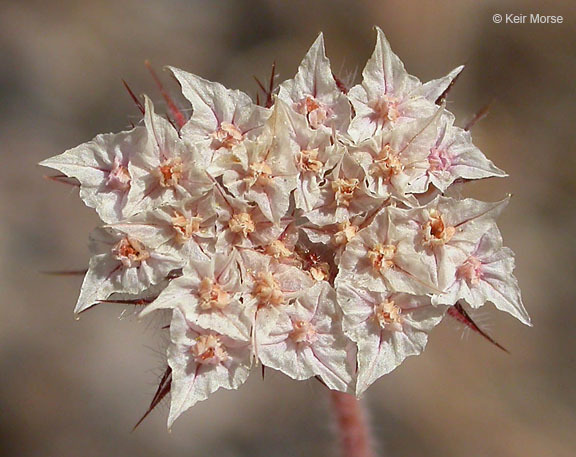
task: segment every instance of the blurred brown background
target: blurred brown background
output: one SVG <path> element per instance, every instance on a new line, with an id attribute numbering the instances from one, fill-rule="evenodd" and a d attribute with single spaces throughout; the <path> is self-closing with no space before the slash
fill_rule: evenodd
<path id="1" fill-rule="evenodd" d="M 576 16 L 574 2 L 486 1 L 256 0 L 68 1 L 50 2 L 26 0 L 0 2 L 0 190 L 0 456 L 37 456 L 336 456 L 326 392 L 318 382 L 297 383 L 270 371 L 264 382 L 256 372 L 240 391 L 218 393 L 183 416 L 168 434 L 165 403 L 134 434 L 129 432 L 151 398 L 162 370 L 163 336 L 156 323 L 139 322 L 130 310 L 101 306 L 75 322 L 72 312 L 81 281 L 79 277 L 50 277 L 41 271 L 84 268 L 88 261 L 87 236 L 98 221 L 92 211 L 84 207 L 73 188 L 45 181 L 37 162 L 92 138 L 97 133 L 124 129 L 139 116 L 120 83 L 124 77 L 138 93 L 149 92 L 162 105 L 142 62 L 148 58 L 159 68 L 168 63 L 255 95 L 253 76 L 266 77 L 275 59 L 282 79 L 290 78 L 319 31 L 324 32 L 334 71 L 343 76 L 360 73 L 376 39 L 372 26 L 380 25 L 410 72 L 425 80 L 441 76 L 462 62 L 469 63 L 448 101 L 463 125 L 479 108 L 495 98 L 491 115 L 474 128 L 475 141 L 486 154 L 510 174 L 511 178 L 470 185 L 464 192 L 481 199 L 498 200 L 510 191 L 515 196 L 500 222 L 506 242 L 517 254 L 517 273 L 535 327 L 529 329 L 489 307 L 475 315 L 512 354 L 508 356 L 452 322 L 444 322 L 433 334 L 427 351 L 379 381 L 366 395 L 382 456 L 507 457 L 576 456 L 575 278 L 575 120 Z M 564 15 L 563 25 L 494 25 L 492 14 L 510 12 Z"/>

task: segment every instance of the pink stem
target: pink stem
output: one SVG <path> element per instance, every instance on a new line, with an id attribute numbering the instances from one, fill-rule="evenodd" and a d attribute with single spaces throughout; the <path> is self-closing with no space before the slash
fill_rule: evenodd
<path id="1" fill-rule="evenodd" d="M 374 457 L 372 450 L 372 442 L 365 412 L 360 402 L 355 396 L 348 394 L 335 391 L 330 391 L 331 400 L 338 428 L 338 433 L 341 443 L 342 457 Z"/>

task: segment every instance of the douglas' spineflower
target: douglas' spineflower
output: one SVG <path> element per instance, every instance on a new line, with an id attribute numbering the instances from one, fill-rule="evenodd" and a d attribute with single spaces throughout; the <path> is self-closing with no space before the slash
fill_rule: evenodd
<path id="1" fill-rule="evenodd" d="M 453 183 L 505 175 L 473 145 L 469 132 L 454 125 L 454 116 L 444 107 L 443 98 L 462 66 L 442 78 L 424 84 L 406 71 L 379 28 L 376 47 L 362 74 L 362 82 L 348 90 L 332 73 L 321 34 L 313 44 L 294 77 L 268 92 L 265 107 L 254 103 L 248 95 L 170 67 L 192 109 L 188 119 L 170 102 L 172 120 L 156 113 L 150 98 L 142 102 L 143 122 L 132 130 L 98 136 L 93 140 L 40 163 L 77 180 L 82 200 L 97 211 L 104 224 L 92 235 L 93 254 L 75 309 L 77 314 L 99 303 L 115 301 L 144 305 L 141 316 L 164 312 L 171 315 L 167 361 L 172 396 L 169 425 L 185 410 L 220 388 L 237 389 L 259 363 L 299 380 L 316 377 L 330 389 L 359 396 L 381 376 L 395 369 L 406 357 L 423 352 L 429 333 L 453 306 L 478 308 L 488 302 L 529 324 L 513 269 L 513 253 L 503 245 L 495 220 L 509 200 L 493 203 L 444 196 Z"/>

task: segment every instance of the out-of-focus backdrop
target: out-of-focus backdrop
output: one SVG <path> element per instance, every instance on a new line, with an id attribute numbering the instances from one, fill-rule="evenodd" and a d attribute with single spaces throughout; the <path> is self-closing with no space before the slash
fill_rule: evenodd
<path id="1" fill-rule="evenodd" d="M 511 177 L 466 186 L 465 194 L 492 201 L 513 193 L 511 204 L 500 220 L 506 243 L 517 253 L 517 274 L 535 327 L 528 328 L 489 307 L 474 315 L 512 354 L 506 354 L 447 320 L 433 333 L 427 351 L 377 382 L 366 395 L 381 456 L 431 456 L 568 457 L 576 455 L 576 349 L 575 204 L 576 163 L 575 138 L 576 11 L 573 2 L 514 0 L 501 1 L 267 0 L 57 1 L 0 1 L 0 456 L 263 456 L 337 456 L 325 389 L 318 382 L 296 382 L 269 371 L 264 381 L 256 372 L 240 391 L 217 393 L 185 414 L 169 433 L 165 426 L 167 407 L 163 403 L 135 433 L 129 432 L 150 401 L 161 372 L 165 337 L 154 322 L 139 322 L 133 311 L 102 305 L 75 321 L 72 312 L 82 278 L 46 276 L 43 270 L 82 269 L 88 262 L 87 235 L 98 222 L 93 212 L 81 203 L 74 188 L 42 179 L 46 172 L 35 163 L 105 132 L 123 130 L 139 117 L 120 81 L 124 77 L 137 93 L 149 92 L 163 106 L 143 63 L 148 58 L 158 69 L 170 64 L 256 95 L 253 75 L 266 78 L 275 59 L 281 79 L 290 78 L 318 33 L 323 30 L 333 68 L 339 76 L 358 79 L 375 41 L 374 25 L 380 25 L 409 71 L 425 81 L 440 76 L 463 62 L 468 64 L 447 102 L 463 125 L 480 108 L 494 99 L 490 116 L 472 129 L 476 144 Z M 515 13 L 564 15 L 562 25 L 493 24 L 493 14 Z"/>

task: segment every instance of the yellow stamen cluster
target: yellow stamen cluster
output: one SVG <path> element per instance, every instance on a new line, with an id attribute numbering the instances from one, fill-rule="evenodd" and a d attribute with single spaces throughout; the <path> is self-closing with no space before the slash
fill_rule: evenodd
<path id="1" fill-rule="evenodd" d="M 290 334 L 290 338 L 294 343 L 301 344 L 312 344 L 317 338 L 317 333 L 315 328 L 313 324 L 307 321 L 300 320 L 293 322 L 293 330 Z"/>
<path id="2" fill-rule="evenodd" d="M 381 303 L 374 308 L 374 317 L 381 328 L 394 331 L 402 331 L 402 309 L 390 300 Z"/>
<path id="3" fill-rule="evenodd" d="M 355 192 L 359 185 L 359 180 L 355 178 L 349 179 L 338 178 L 332 182 L 332 189 L 335 193 L 335 198 L 337 206 L 343 206 L 348 207 L 353 197 Z"/>
<path id="4" fill-rule="evenodd" d="M 429 212 L 429 218 L 423 226 L 423 232 L 424 238 L 423 242 L 424 246 L 429 247 L 441 246 L 449 242 L 455 234 L 456 230 L 454 227 L 446 225 L 442 214 L 436 209 L 431 209 Z"/>
<path id="5" fill-rule="evenodd" d="M 211 136 L 215 141 L 217 148 L 223 147 L 227 149 L 231 149 L 235 146 L 239 144 L 243 139 L 243 135 L 241 131 L 234 125 L 230 123 L 226 122 L 222 122 L 216 131 L 211 134 Z"/>
<path id="6" fill-rule="evenodd" d="M 255 224 L 252 218 L 249 213 L 237 213 L 232 216 L 229 221 L 229 229 L 234 233 L 241 233 L 245 238 L 249 234 L 255 231 Z"/>
<path id="7" fill-rule="evenodd" d="M 200 226 L 203 217 L 195 216 L 188 218 L 180 212 L 175 211 L 171 220 L 172 226 L 176 233 L 176 237 L 179 242 L 185 242 L 191 238 L 195 233 L 199 232 Z"/>
<path id="8" fill-rule="evenodd" d="M 221 310 L 225 308 L 231 301 L 229 294 L 221 288 L 222 287 L 211 278 L 205 276 L 201 282 L 198 290 L 198 294 L 200 299 L 199 304 L 200 308 L 205 311 L 217 309 Z"/>
<path id="9" fill-rule="evenodd" d="M 199 335 L 195 340 L 195 344 L 190 349 L 196 363 L 211 365 L 217 365 L 228 360 L 229 356 L 225 348 L 222 344 L 219 337 L 214 334 Z"/>
<path id="10" fill-rule="evenodd" d="M 142 242 L 133 238 L 124 237 L 112 248 L 112 252 L 116 259 L 120 260 L 124 266 L 129 268 L 134 267 L 138 267 L 141 263 L 149 258 L 150 254 L 147 250 Z"/>
<path id="11" fill-rule="evenodd" d="M 252 292 L 253 296 L 257 298 L 260 305 L 266 306 L 267 305 L 279 305 L 284 303 L 284 296 L 279 283 L 272 273 L 268 272 L 259 272 L 255 280 Z"/>
<path id="12" fill-rule="evenodd" d="M 157 167 L 156 172 L 161 186 L 166 188 L 167 187 L 173 187 L 177 185 L 182 177 L 183 171 L 183 165 L 182 160 L 178 157 L 171 159 L 169 159 L 163 162 Z"/>
<path id="13" fill-rule="evenodd" d="M 394 257 L 396 253 L 396 246 L 389 244 L 387 245 L 379 243 L 369 250 L 367 256 L 371 263 L 374 270 L 381 272 L 383 272 L 389 269 L 394 268 Z"/>
<path id="14" fill-rule="evenodd" d="M 332 241 L 334 245 L 339 246 L 344 246 L 351 240 L 355 237 L 358 230 L 358 226 L 351 224 L 349 220 L 346 220 L 338 224 L 338 230 L 333 236 Z"/>

